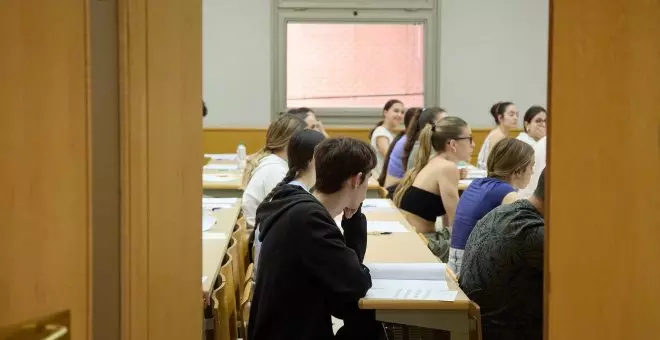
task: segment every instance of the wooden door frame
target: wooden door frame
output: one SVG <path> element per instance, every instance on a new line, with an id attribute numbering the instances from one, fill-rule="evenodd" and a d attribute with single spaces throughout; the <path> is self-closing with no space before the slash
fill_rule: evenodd
<path id="1" fill-rule="evenodd" d="M 202 154 L 201 79 L 201 0 L 166 0 L 162 1 L 132 0 L 119 0 L 120 118 L 121 180 L 121 239 L 122 247 L 121 270 L 121 340 L 157 340 L 198 338 L 202 333 L 201 256 L 201 217 L 199 210 L 202 195 L 200 171 Z"/>

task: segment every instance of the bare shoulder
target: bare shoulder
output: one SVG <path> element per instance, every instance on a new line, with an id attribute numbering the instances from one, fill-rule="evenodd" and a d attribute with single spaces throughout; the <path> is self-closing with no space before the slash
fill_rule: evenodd
<path id="1" fill-rule="evenodd" d="M 438 166 L 438 171 L 442 176 L 452 180 L 454 179 L 458 180 L 460 176 L 459 174 L 459 170 L 456 164 L 450 161 L 446 161 L 439 162 L 437 166 Z"/>

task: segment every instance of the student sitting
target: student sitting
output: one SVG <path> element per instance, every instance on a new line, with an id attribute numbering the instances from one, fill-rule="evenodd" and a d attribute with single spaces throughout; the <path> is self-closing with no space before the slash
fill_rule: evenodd
<path id="1" fill-rule="evenodd" d="M 315 112 L 311 109 L 306 107 L 296 108 L 290 109 L 287 113 L 297 116 L 303 119 L 307 125 L 307 128 L 320 132 L 327 138 L 328 136 L 321 121 L 317 119 Z"/>
<path id="2" fill-rule="evenodd" d="M 276 191 L 280 190 L 283 185 L 296 185 L 308 191 L 315 185 L 316 179 L 315 167 L 313 157 L 315 147 L 325 139 L 324 135 L 320 132 L 306 129 L 298 132 L 290 139 L 287 150 L 287 154 L 289 169 L 285 176 L 282 180 L 264 199 L 257 210 L 256 219 L 254 250 L 255 255 L 254 262 L 254 270 L 256 271 L 261 243 L 259 241 L 260 217 L 264 217 L 260 213 L 264 204 L 270 202 Z"/>
<path id="3" fill-rule="evenodd" d="M 394 202 L 402 211 L 409 223 L 415 227 L 416 231 L 424 234 L 428 240 L 428 245 L 432 252 L 445 263 L 448 259 L 449 249 L 449 230 L 446 228 L 437 233 L 435 225 L 437 217 L 447 215 L 448 228 L 453 222 L 459 196 L 458 192 L 459 172 L 456 162 L 467 161 L 470 157 L 474 147 L 472 139 L 471 130 L 465 121 L 457 117 L 449 116 L 434 124 L 428 124 L 422 131 L 420 137 L 420 147 L 416 165 L 408 172 L 394 194 Z M 429 159 L 432 149 L 436 152 L 435 156 Z"/>
<path id="4" fill-rule="evenodd" d="M 384 119 L 378 122 L 375 128 L 369 134 L 371 145 L 376 152 L 377 160 L 377 165 L 374 172 L 375 176 L 379 177 L 384 165 L 384 159 L 391 144 L 394 138 L 394 131 L 400 126 L 403 119 L 404 111 L 404 107 L 402 102 L 393 98 L 386 103 L 383 109 L 383 113 Z"/>
<path id="5" fill-rule="evenodd" d="M 529 181 L 532 174 L 534 163 L 534 152 L 532 147 L 520 140 L 507 138 L 497 143 L 489 155 L 487 166 L 487 177 L 473 180 L 460 197 L 452 230 L 451 245 L 448 265 L 455 273 L 459 274 L 466 242 L 476 223 L 489 212 L 499 205 L 513 203 L 518 197 L 516 190 L 525 188 Z"/>
<path id="6" fill-rule="evenodd" d="M 459 282 L 460 287 L 468 297 L 480 306 L 482 319 L 483 340 L 543 340 L 543 306 L 544 258 L 544 169 L 540 176 L 537 188 L 531 198 L 518 200 L 512 204 L 499 206 L 493 210 L 477 223 L 467 242 Z"/>
<path id="7" fill-rule="evenodd" d="M 508 137 L 509 132 L 517 127 L 519 113 L 515 105 L 511 102 L 498 102 L 491 107 L 490 112 L 494 119 L 497 125 L 497 127 L 490 132 L 483 143 L 478 155 L 477 166 L 480 169 L 486 169 L 488 157 L 488 155 L 496 143 L 501 140 Z"/>
<path id="8" fill-rule="evenodd" d="M 369 271 L 362 263 L 367 246 L 366 219 L 361 212 L 361 202 L 365 199 L 370 175 L 376 164 L 376 158 L 373 149 L 365 143 L 352 138 L 330 138 L 318 145 L 314 154 L 316 173 L 316 187 L 313 195 L 298 185 L 284 185 L 274 192 L 271 200 L 263 204 L 259 210 L 261 248 L 253 301 L 251 307 L 248 340 L 333 339 L 331 315 L 344 320 L 344 325 L 338 332 L 335 338 L 344 339 L 377 339 L 384 334 L 382 327 L 375 319 L 374 310 L 359 310 L 358 302 L 372 285 Z M 333 217 L 342 214 L 343 236 Z"/>
<path id="9" fill-rule="evenodd" d="M 410 126 L 410 130 L 406 132 L 407 138 L 403 152 L 402 161 L 405 166 L 404 172 L 413 168 L 416 162 L 418 151 L 419 153 L 419 135 L 420 133 L 426 125 L 436 122 L 448 115 L 444 109 L 436 107 L 424 109 L 415 122 L 411 122 Z"/>
<path id="10" fill-rule="evenodd" d="M 547 112 L 542 106 L 532 106 L 525 112 L 523 126 L 524 132 L 521 132 L 516 138 L 533 146 L 535 144 L 542 138 L 546 136 L 546 132 Z"/>
<path id="11" fill-rule="evenodd" d="M 532 195 L 536 188 L 538 183 L 541 172 L 546 166 L 546 151 L 547 137 L 544 137 L 540 140 L 533 146 L 535 155 L 535 163 L 532 176 L 528 185 L 524 189 L 520 190 L 518 194 L 520 198 L 528 198 Z"/>
<path id="12" fill-rule="evenodd" d="M 396 186 L 403 177 L 405 173 L 405 169 L 403 165 L 403 151 L 407 138 L 406 131 L 409 129 L 410 123 L 415 121 L 421 112 L 422 108 L 409 108 L 404 116 L 404 124 L 405 130 L 399 133 L 391 143 L 384 161 L 383 171 L 382 171 L 378 180 L 380 186 L 387 188 L 390 193 L 390 197 L 392 195 Z"/>
<path id="13" fill-rule="evenodd" d="M 255 221 L 256 209 L 262 201 L 285 176 L 289 168 L 287 162 L 287 147 L 289 140 L 293 134 L 305 128 L 306 125 L 304 121 L 298 117 L 288 114 L 283 114 L 269 126 L 266 135 L 266 145 L 255 154 L 250 156 L 243 174 L 243 182 L 244 192 L 242 198 L 242 210 L 247 222 L 247 226 L 250 230 L 254 227 Z"/>

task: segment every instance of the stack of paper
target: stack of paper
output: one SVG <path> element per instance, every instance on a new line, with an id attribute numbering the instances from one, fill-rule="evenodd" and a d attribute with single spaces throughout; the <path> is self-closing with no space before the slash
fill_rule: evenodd
<path id="1" fill-rule="evenodd" d="M 444 263 L 373 263 L 368 265 L 372 279 L 372 287 L 367 293 L 366 297 L 376 299 L 419 300 L 455 301 L 457 292 L 449 290 L 446 280 L 446 268 Z"/>
<path id="2" fill-rule="evenodd" d="M 367 221 L 367 233 L 391 233 L 406 232 L 410 232 L 404 225 L 397 221 Z"/>
<path id="3" fill-rule="evenodd" d="M 206 170 L 212 170 L 227 171 L 231 171 L 238 170 L 238 165 L 236 164 L 206 164 L 208 165 L 204 165 L 203 169 Z"/>
<path id="4" fill-rule="evenodd" d="M 205 208 L 210 210 L 222 208 L 230 208 L 234 207 L 237 203 L 238 199 L 236 198 L 221 198 L 207 197 L 203 197 L 202 200 L 202 206 Z"/>

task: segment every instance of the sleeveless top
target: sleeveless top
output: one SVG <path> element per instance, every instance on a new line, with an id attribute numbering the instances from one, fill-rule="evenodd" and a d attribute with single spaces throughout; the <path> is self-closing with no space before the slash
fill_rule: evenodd
<path id="1" fill-rule="evenodd" d="M 424 219 L 430 222 L 435 222 L 437 217 L 445 215 L 446 213 L 441 196 L 413 186 L 412 186 L 403 194 L 399 208 Z"/>
<path id="2" fill-rule="evenodd" d="M 457 249 L 464 249 L 469 236 L 477 222 L 489 212 L 500 205 L 504 197 L 515 190 L 510 184 L 495 178 L 487 177 L 485 178 L 475 179 L 461 195 L 457 206 L 456 213 L 452 230 L 451 247 Z"/>
<path id="3" fill-rule="evenodd" d="M 487 166 L 487 162 L 489 153 L 490 145 L 490 139 L 493 134 L 494 134 L 495 130 L 494 130 L 489 133 L 481 147 L 480 151 L 478 155 L 477 166 L 480 169 L 485 170 Z"/>

